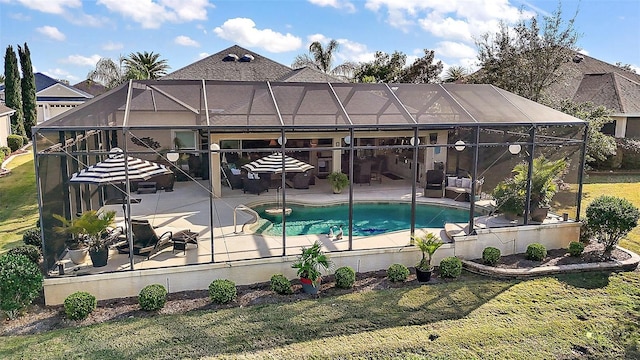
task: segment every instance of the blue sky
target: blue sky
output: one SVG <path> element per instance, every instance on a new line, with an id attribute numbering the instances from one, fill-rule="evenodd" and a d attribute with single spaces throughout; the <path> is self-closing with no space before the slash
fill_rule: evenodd
<path id="1" fill-rule="evenodd" d="M 514 23 L 523 14 L 527 17 L 550 14 L 559 6 L 556 0 L 309 0 L 263 0 L 259 1 L 223 0 L 0 0 L 0 43 L 3 53 L 7 46 L 28 43 L 35 69 L 55 78 L 69 80 L 72 84 L 82 81 L 100 57 L 116 58 L 138 51 L 152 51 L 161 54 L 174 71 L 202 58 L 236 44 L 289 66 L 297 54 L 306 53 L 311 41 L 335 39 L 340 43 L 335 65 L 347 60 L 359 62 L 372 60 L 376 51 L 392 52 L 398 50 L 408 55 L 408 62 L 421 55 L 424 48 L 435 50 L 437 59 L 442 60 L 445 66 L 460 65 L 472 70 L 476 68 L 476 49 L 473 39 L 486 32 L 495 32 L 499 21 Z M 585 54 L 610 63 L 631 64 L 640 74 L 640 0 L 563 0 L 562 4 L 563 18 L 568 20 L 578 10 L 575 28 L 582 35 L 578 44 Z"/>

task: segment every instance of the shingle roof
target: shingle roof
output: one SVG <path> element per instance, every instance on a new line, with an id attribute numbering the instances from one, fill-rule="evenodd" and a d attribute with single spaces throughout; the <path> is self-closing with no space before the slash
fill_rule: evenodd
<path id="1" fill-rule="evenodd" d="M 315 69 L 308 67 L 303 67 L 291 71 L 276 81 L 291 82 L 347 82 L 343 79 L 327 74 Z"/>
<path id="2" fill-rule="evenodd" d="M 0 115 L 3 115 L 15 112 L 16 111 L 12 109 L 3 104 L 0 104 Z"/>
<path id="3" fill-rule="evenodd" d="M 569 99 L 575 102 L 590 101 L 597 105 L 602 105 L 615 111 L 619 111 L 624 113 L 637 112 L 631 108 L 640 106 L 638 102 L 640 95 L 636 84 L 640 84 L 640 75 L 623 69 L 619 67 L 576 52 L 574 56 L 574 61 L 567 62 L 561 69 L 564 75 L 563 79 L 549 88 L 545 93 L 555 102 L 565 99 Z"/>
<path id="4" fill-rule="evenodd" d="M 86 92 L 80 89 L 67 85 L 48 76 L 37 71 L 34 75 L 36 86 L 36 93 L 38 93 L 57 84 L 58 84 L 75 92 L 78 93 L 77 99 L 87 100 L 85 99 L 89 98 L 93 98 L 93 95 Z M 60 99 L 65 99 L 68 97 L 63 97 Z M 39 99 L 42 97 L 38 97 Z"/>
<path id="5" fill-rule="evenodd" d="M 290 67 L 283 65 L 244 48 L 234 45 L 217 53 L 200 60 L 175 71 L 161 78 L 163 80 L 177 79 L 196 80 L 202 79 L 209 80 L 252 81 L 275 81 L 293 70 Z M 230 54 L 235 54 L 239 60 L 231 61 L 222 61 Z M 254 58 L 249 61 L 242 61 L 244 54 L 249 54 Z"/>
<path id="6" fill-rule="evenodd" d="M 81 90 L 94 96 L 100 95 L 108 91 L 109 89 L 97 82 L 87 79 L 72 86 L 75 88 Z"/>

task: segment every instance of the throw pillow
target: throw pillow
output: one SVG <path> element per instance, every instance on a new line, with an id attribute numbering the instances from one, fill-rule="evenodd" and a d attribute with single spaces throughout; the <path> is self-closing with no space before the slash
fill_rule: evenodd
<path id="1" fill-rule="evenodd" d="M 470 189 L 471 187 L 471 179 L 469 178 L 463 178 L 462 181 L 461 187 Z"/>
<path id="2" fill-rule="evenodd" d="M 458 178 L 457 178 L 455 183 L 456 185 L 454 186 L 458 187 L 462 187 L 462 179 Z"/>
<path id="3" fill-rule="evenodd" d="M 447 177 L 447 186 L 456 186 L 456 177 Z"/>

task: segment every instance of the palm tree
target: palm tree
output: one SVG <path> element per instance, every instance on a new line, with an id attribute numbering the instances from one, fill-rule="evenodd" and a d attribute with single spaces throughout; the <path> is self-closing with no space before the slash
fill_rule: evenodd
<path id="1" fill-rule="evenodd" d="M 303 54 L 296 56 L 292 65 L 295 69 L 307 66 L 314 68 L 324 73 L 342 77 L 349 78 L 355 68 L 356 64 L 348 61 L 333 68 L 332 65 L 335 53 L 339 47 L 339 43 L 335 40 L 331 39 L 325 48 L 318 40 L 311 43 L 309 47 L 309 54 Z"/>
<path id="2" fill-rule="evenodd" d="M 96 68 L 87 74 L 87 79 L 98 82 L 110 89 L 116 87 L 126 81 L 127 78 L 122 66 L 123 58 L 121 56 L 117 65 L 111 58 L 101 58 L 96 64 Z"/>
<path id="3" fill-rule="evenodd" d="M 127 74 L 129 78 L 138 79 L 156 79 L 167 74 L 167 70 L 170 69 L 166 59 L 159 60 L 160 55 L 153 52 L 146 52 L 142 52 L 131 53 L 128 57 L 124 58 L 124 64 L 127 69 Z"/>
<path id="4" fill-rule="evenodd" d="M 468 75 L 467 71 L 464 67 L 460 66 L 453 66 L 449 68 L 448 68 L 445 75 L 444 82 L 454 82 L 462 80 Z"/>

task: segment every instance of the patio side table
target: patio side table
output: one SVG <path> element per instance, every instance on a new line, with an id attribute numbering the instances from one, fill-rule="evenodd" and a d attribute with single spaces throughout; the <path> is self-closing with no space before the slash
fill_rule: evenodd
<path id="1" fill-rule="evenodd" d="M 172 238 L 173 244 L 173 254 L 176 251 L 183 251 L 183 253 L 186 253 L 187 244 L 195 244 L 198 248 L 198 243 L 197 239 L 198 233 L 187 230 L 182 230 L 173 234 Z"/>

